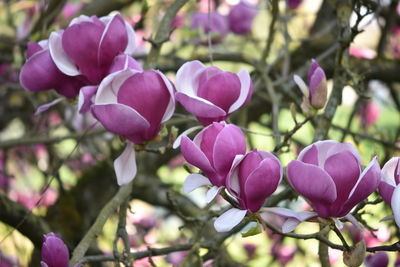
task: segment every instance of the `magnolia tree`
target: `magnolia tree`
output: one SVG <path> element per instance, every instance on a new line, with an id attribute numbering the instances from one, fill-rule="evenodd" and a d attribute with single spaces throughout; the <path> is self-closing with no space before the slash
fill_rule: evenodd
<path id="1" fill-rule="evenodd" d="M 398 1 L 346 0 L 306 1 L 186 1 L 21 1 L 8 0 L 1 4 L 1 52 L 0 61 L 2 105 L 0 155 L 0 266 L 227 266 L 400 266 L 399 241 L 400 213 L 400 97 L 400 51 L 400 8 Z"/>

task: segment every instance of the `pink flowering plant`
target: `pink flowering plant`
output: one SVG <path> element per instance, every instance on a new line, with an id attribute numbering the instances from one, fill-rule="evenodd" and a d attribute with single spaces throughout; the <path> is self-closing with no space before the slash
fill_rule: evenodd
<path id="1" fill-rule="evenodd" d="M 346 0 L 323 1 L 317 9 L 310 1 L 206 1 L 191 2 L 186 0 L 153 2 L 119 1 L 16 1 L 10 0 L 0 6 L 0 39 L 0 92 L 3 101 L 0 109 L 0 266 L 40 266 L 44 267 L 107 266 L 107 261 L 119 266 L 258 266 L 264 265 L 297 266 L 379 266 L 398 265 L 400 217 L 399 67 L 394 50 L 399 18 L 395 0 L 390 3 Z M 383 26 L 380 35 L 368 25 L 374 21 Z M 360 40 L 374 40 L 377 48 L 364 50 L 372 45 Z M 362 31 L 368 38 L 356 38 Z"/>

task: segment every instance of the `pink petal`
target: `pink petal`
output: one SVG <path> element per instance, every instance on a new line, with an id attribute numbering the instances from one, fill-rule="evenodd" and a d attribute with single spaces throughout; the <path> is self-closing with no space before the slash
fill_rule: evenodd
<path id="1" fill-rule="evenodd" d="M 240 90 L 240 94 L 236 101 L 230 106 L 228 113 L 231 113 L 238 109 L 246 103 L 250 99 L 253 92 L 252 82 L 249 74 L 248 71 L 243 69 L 237 74 L 239 78 L 241 86 Z"/>
<path id="2" fill-rule="evenodd" d="M 336 186 L 337 198 L 334 204 L 341 205 L 348 199 L 350 192 L 356 183 L 360 175 L 360 167 L 357 160 L 351 152 L 347 151 L 342 151 L 326 159 L 324 167 L 325 171 L 330 175 L 334 182 Z"/>
<path id="3" fill-rule="evenodd" d="M 223 188 L 222 186 L 218 187 L 219 186 L 213 186 L 207 191 L 206 196 L 206 203 L 208 203 L 212 202 L 215 198 L 220 192 Z"/>
<path id="4" fill-rule="evenodd" d="M 386 181 L 381 180 L 380 184 L 379 185 L 379 192 L 384 201 L 389 204 L 391 203 L 391 199 L 394 191 L 396 187 L 390 184 L 385 182 Z"/>
<path id="5" fill-rule="evenodd" d="M 114 167 L 117 179 L 118 185 L 122 186 L 127 184 L 131 181 L 133 180 L 136 175 L 137 169 L 136 164 L 135 151 L 132 144 L 128 143 L 122 154 L 114 161 Z"/>
<path id="6" fill-rule="evenodd" d="M 316 146 L 315 145 L 311 145 L 309 149 L 308 148 L 302 156 L 302 157 L 301 161 L 305 163 L 312 164 L 318 166 L 318 150 Z"/>
<path id="7" fill-rule="evenodd" d="M 318 154 L 321 156 L 320 161 L 320 163 L 323 164 L 319 166 L 324 166 L 324 164 L 325 160 L 333 155 L 334 155 L 343 151 L 348 151 L 353 154 L 353 155 L 358 162 L 359 165 L 361 165 L 361 158 L 359 153 L 357 149 L 350 143 L 337 143 L 334 145 L 329 147 L 324 154 Z"/>
<path id="8" fill-rule="evenodd" d="M 121 104 L 104 104 L 102 105 L 93 105 L 91 109 L 93 114 L 97 120 L 99 120 L 106 129 L 116 134 L 127 136 L 132 135 L 138 132 L 142 132 L 148 129 L 150 126 L 149 122 L 144 118 L 135 110 L 125 105 Z"/>
<path id="9" fill-rule="evenodd" d="M 183 192 L 186 194 L 188 194 L 194 190 L 200 187 L 204 186 L 211 185 L 211 184 L 210 180 L 206 177 L 200 174 L 190 174 L 186 179 L 183 185 Z"/>
<path id="10" fill-rule="evenodd" d="M 78 67 L 81 73 L 86 76 L 91 83 L 96 84 L 100 83 L 101 79 L 105 76 L 110 66 L 102 65 L 99 61 L 99 56 L 100 44 L 105 27 L 103 23 L 85 22 L 87 21 L 74 24 L 64 30 L 62 37 L 62 46 L 68 56 Z"/>
<path id="11" fill-rule="evenodd" d="M 169 101 L 168 105 L 161 122 L 163 123 L 170 119 L 172 116 L 175 110 L 175 89 L 172 83 L 164 74 L 159 71 L 156 71 L 160 76 L 164 82 L 167 88 L 170 95 Z"/>
<path id="12" fill-rule="evenodd" d="M 52 60 L 50 54 L 49 50 L 41 50 L 30 57 L 22 67 L 20 75 L 20 83 L 27 90 L 35 92 L 53 89 L 55 89 L 61 94 L 69 98 L 75 97 L 78 93 L 79 89 L 83 84 L 82 82 L 73 77 L 67 76 L 60 72 Z"/>
<path id="13" fill-rule="evenodd" d="M 181 103 L 187 111 L 195 115 L 196 116 L 207 118 L 216 118 L 221 117 L 226 115 L 226 112 L 224 110 L 210 102 L 210 101 L 200 98 L 196 96 L 189 96 L 179 92 L 178 91 L 175 95 L 177 101 Z"/>
<path id="14" fill-rule="evenodd" d="M 212 158 L 213 156 L 214 167 L 218 172 L 226 174 L 229 172 L 232 162 L 236 155 L 240 154 L 244 154 L 246 151 L 246 142 L 245 137 L 241 130 L 237 126 L 233 125 L 226 125 L 220 132 L 215 140 L 214 148 Z"/>
<path id="15" fill-rule="evenodd" d="M 98 62 L 99 66 L 110 66 L 115 56 L 122 52 L 126 49 L 128 42 L 128 36 L 126 30 L 125 22 L 119 14 L 118 14 L 113 17 L 109 23 L 107 23 L 101 37 L 97 54 Z"/>
<path id="16" fill-rule="evenodd" d="M 205 99 L 224 110 L 227 114 L 230 107 L 238 98 L 241 92 L 240 91 L 241 85 L 237 75 L 233 73 L 220 71 L 221 72 L 217 74 L 208 79 L 204 82 L 202 82 L 202 77 L 200 77 L 199 86 L 197 94 L 198 97 Z M 209 72 L 204 71 L 201 76 L 203 76 Z"/>
<path id="17" fill-rule="evenodd" d="M 42 105 L 37 108 L 34 115 L 36 116 L 46 111 L 50 108 L 56 105 L 65 99 L 63 98 L 59 98 L 57 99 L 56 99 L 48 103 Z"/>
<path id="18" fill-rule="evenodd" d="M 177 91 L 187 95 L 189 96 L 193 96 L 197 94 L 198 80 L 200 75 L 206 68 L 200 61 L 196 60 L 194 61 L 186 62 L 186 63 L 182 65 L 180 69 L 177 72 L 176 77 L 176 81 Z"/>
<path id="19" fill-rule="evenodd" d="M 307 81 L 310 83 L 312 76 L 318 68 L 321 68 L 317 61 L 314 59 L 312 59 L 311 62 L 311 64 L 308 70 L 307 77 Z"/>
<path id="20" fill-rule="evenodd" d="M 28 42 L 27 44 L 26 59 L 28 59 L 35 54 L 40 51 L 44 49 L 37 43 L 35 42 Z"/>
<path id="21" fill-rule="evenodd" d="M 240 189 L 239 176 L 237 166 L 241 163 L 245 156 L 243 155 L 236 155 L 232 163 L 232 165 L 229 173 L 228 174 L 226 181 L 226 187 L 231 194 L 237 198 L 239 198 L 240 193 Z"/>
<path id="22" fill-rule="evenodd" d="M 81 114 L 85 113 L 89 111 L 91 106 L 93 103 L 92 99 L 95 95 L 97 91 L 98 87 L 96 86 L 85 86 L 80 89 L 78 101 L 78 110 L 80 114 Z"/>
<path id="23" fill-rule="evenodd" d="M 139 62 L 138 62 L 133 58 L 127 55 L 123 54 L 122 54 L 115 57 L 111 66 L 108 72 L 109 73 L 117 72 L 117 71 L 129 69 L 133 69 L 139 71 L 137 72 L 142 72 L 143 70 Z"/>
<path id="24" fill-rule="evenodd" d="M 259 165 L 249 176 L 246 181 L 244 189 L 244 194 L 240 194 L 244 199 L 246 204 L 246 208 L 252 212 L 257 212 L 263 205 L 267 197 L 269 197 L 277 188 L 279 184 L 280 178 L 280 173 L 281 167 L 280 163 L 273 159 L 267 158 L 262 161 Z"/>
<path id="25" fill-rule="evenodd" d="M 139 73 L 137 73 L 126 79 L 118 91 L 117 98 L 118 103 L 123 104 L 132 108 L 136 111 L 148 121 L 151 127 L 146 132 L 141 135 L 140 139 L 143 141 L 153 138 L 158 132 L 160 128 L 160 125 L 170 102 L 171 97 L 167 87 L 160 75 L 155 71 L 150 70 Z"/>
<path id="26" fill-rule="evenodd" d="M 320 168 L 314 165 L 308 164 L 302 162 L 297 160 L 292 160 L 287 167 L 287 176 L 291 185 L 292 185 L 295 190 L 315 204 L 325 205 L 333 202 L 337 199 L 337 194 L 335 185 L 332 179 L 327 172 Z"/>
<path id="27" fill-rule="evenodd" d="M 217 232 L 228 232 L 241 222 L 246 215 L 247 211 L 234 208 L 231 209 L 225 212 L 215 220 L 214 225 L 215 228 Z"/>
<path id="28" fill-rule="evenodd" d="M 325 79 L 325 74 L 322 68 L 317 68 L 313 74 L 312 73 L 311 79 L 309 82 L 309 88 L 310 92 L 309 99 L 311 103 L 311 100 L 310 100 L 313 96 L 315 92 L 315 91 L 321 82 L 323 82 L 326 78 Z"/>
<path id="29" fill-rule="evenodd" d="M 199 168 L 200 169 L 205 172 L 212 172 L 214 171 L 210 164 L 210 163 L 205 155 L 190 139 L 186 137 L 182 137 L 181 144 L 181 152 L 187 162 Z"/>
<path id="30" fill-rule="evenodd" d="M 391 185 L 394 186 L 400 183 L 400 181 L 397 179 L 396 181 L 396 175 L 398 178 L 399 174 L 395 172 L 397 168 L 397 172 L 399 171 L 400 157 L 393 157 L 383 166 L 382 171 L 382 180 Z"/>
<path id="31" fill-rule="evenodd" d="M 379 185 L 380 181 L 380 174 L 381 172 L 379 164 L 376 157 L 375 157 L 364 170 L 360 176 L 360 177 L 350 193 L 350 197 L 343 208 L 341 212 L 344 216 L 357 204 L 369 196 L 373 192 L 376 190 Z"/>
<path id="32" fill-rule="evenodd" d="M 400 186 L 398 185 L 394 191 L 393 194 L 391 201 L 391 205 L 393 212 L 396 224 L 400 229 Z"/>
<path id="33" fill-rule="evenodd" d="M 138 72 L 132 69 L 125 69 L 127 70 L 118 71 L 110 74 L 103 79 L 98 88 L 95 99 L 95 104 L 112 104 L 117 103 L 117 95 L 122 84 L 130 77 Z"/>
<path id="34" fill-rule="evenodd" d="M 81 74 L 79 70 L 75 64 L 72 60 L 66 53 L 62 45 L 62 41 L 63 31 L 56 31 L 51 33 L 49 40 L 49 48 L 51 56 L 54 61 L 55 64 L 60 71 L 65 74 L 71 76 L 77 76 Z"/>
<path id="35" fill-rule="evenodd" d="M 179 147 L 181 142 L 182 137 L 185 136 L 186 136 L 195 131 L 202 128 L 202 126 L 194 126 L 196 127 L 192 127 L 186 130 L 179 135 L 176 139 L 173 144 L 173 149 L 175 149 Z"/>

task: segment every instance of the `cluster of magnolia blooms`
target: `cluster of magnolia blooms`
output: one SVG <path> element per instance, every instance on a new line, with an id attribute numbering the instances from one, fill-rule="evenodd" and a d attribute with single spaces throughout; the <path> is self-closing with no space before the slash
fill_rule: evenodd
<path id="1" fill-rule="evenodd" d="M 315 217 L 332 218 L 341 227 L 339 218 L 346 217 L 349 221 L 356 222 L 349 212 L 356 205 L 365 199 L 379 187 L 383 199 L 393 207 L 396 223 L 400 226 L 400 158 L 392 158 L 381 170 L 376 157 L 363 170 L 359 153 L 353 145 L 329 140 L 316 142 L 303 149 L 297 159 L 288 164 L 286 172 L 289 183 L 297 192 L 308 200 L 314 210 L 297 212 L 277 207 L 263 209 L 264 201 L 276 191 L 282 179 L 283 169 L 279 159 L 271 153 L 258 150 L 246 152 L 246 139 L 240 128 L 225 121 L 229 115 L 250 101 L 253 91 L 252 81 L 247 70 L 242 70 L 237 73 L 224 71 L 214 66 L 207 67 L 197 60 L 183 64 L 176 74 L 175 86 L 164 74 L 156 70 L 144 70 L 129 54 L 133 52 L 135 36 L 133 29 L 118 14 L 101 18 L 82 16 L 74 19 L 66 29 L 51 33 L 49 40 L 28 44 L 27 60 L 21 71 L 20 82 L 26 89 L 34 92 L 52 89 L 69 98 L 79 95 L 78 109 L 80 113 L 90 112 L 107 130 L 127 140 L 127 146 L 114 163 L 118 184 L 125 185 L 133 179 L 136 173 L 135 152 L 133 144 L 142 144 L 156 137 L 163 123 L 170 119 L 174 112 L 176 100 L 205 127 L 191 140 L 187 135 L 200 127 L 189 129 L 177 138 L 174 147 L 179 147 L 186 161 L 200 169 L 200 173 L 191 173 L 183 184 L 184 192 L 188 193 L 201 186 L 210 187 L 205 198 L 210 203 L 222 190 L 224 197 L 234 206 L 216 219 L 214 225 L 218 232 L 229 231 L 247 217 L 259 220 L 267 213 L 278 214 L 286 219 L 282 231 L 291 232 L 301 222 Z M 308 85 L 296 75 L 295 80 L 304 94 L 303 107 L 306 112 L 323 108 L 326 101 L 326 78 L 323 69 L 313 59 L 308 74 Z"/>

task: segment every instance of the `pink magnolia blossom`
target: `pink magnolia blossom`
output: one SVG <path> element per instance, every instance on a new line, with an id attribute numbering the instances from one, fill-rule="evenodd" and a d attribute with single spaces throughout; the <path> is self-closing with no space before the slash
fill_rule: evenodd
<path id="1" fill-rule="evenodd" d="M 203 125 L 207 125 L 215 121 L 220 121 L 224 120 L 232 113 L 244 105 L 250 100 L 253 90 L 251 79 L 249 73 L 243 69 L 238 73 L 226 72 L 214 66 L 208 67 L 204 66 L 200 61 L 192 61 L 186 63 L 178 70 L 176 78 L 176 84 L 177 88 L 176 99 L 184 106 L 186 110 L 195 115 Z"/>
<path id="2" fill-rule="evenodd" d="M 250 33 L 252 28 L 253 21 L 257 14 L 257 10 L 255 6 L 249 3 L 244 0 L 241 0 L 237 5 L 233 6 L 228 15 L 229 28 L 232 32 L 236 34 L 243 35 Z"/>
<path id="3" fill-rule="evenodd" d="M 349 54 L 352 56 L 359 58 L 372 59 L 376 57 L 376 51 L 371 49 L 367 47 L 360 47 L 350 46 L 349 50 Z"/>
<path id="4" fill-rule="evenodd" d="M 239 208 L 233 208 L 227 211 L 217 218 L 214 224 L 215 228 L 218 232 L 227 232 L 240 223 L 247 213 L 255 213 L 259 211 L 268 197 L 276 190 L 282 178 L 283 170 L 279 159 L 272 154 L 264 151 L 253 150 L 245 155 L 237 155 L 234 160 L 226 181 L 226 187 L 228 191 L 234 198 L 237 202 Z"/>
<path id="5" fill-rule="evenodd" d="M 327 85 L 325 73 L 316 60 L 313 59 L 309 68 L 307 77 L 308 83 L 308 87 L 305 83 L 298 75 L 294 75 L 294 80 L 302 92 L 304 96 L 302 106 L 303 110 L 307 113 L 310 108 L 318 109 L 322 109 L 325 105 L 327 101 Z"/>
<path id="6" fill-rule="evenodd" d="M 72 20 L 69 26 L 64 30 L 56 31 L 51 33 L 49 40 L 45 40 L 38 43 L 28 43 L 27 60 L 22 69 L 20 75 L 20 80 L 23 87 L 28 90 L 36 92 L 54 88 L 59 93 L 70 98 L 74 97 L 78 94 L 81 87 L 86 86 L 97 86 L 109 72 L 116 56 L 123 53 L 128 54 L 132 54 L 135 47 L 135 35 L 132 27 L 125 22 L 120 15 L 102 17 L 98 19 L 96 16 L 88 17 L 83 15 Z"/>
<path id="7" fill-rule="evenodd" d="M 41 267 L 68 267 L 69 258 L 69 254 L 68 249 L 62 240 L 59 236 L 53 233 L 45 234 L 44 237 L 41 253 Z"/>
<path id="8" fill-rule="evenodd" d="M 359 112 L 361 119 L 362 125 L 364 125 L 366 127 L 373 125 L 378 119 L 380 114 L 380 112 L 379 108 L 377 104 L 373 102 L 369 102 L 367 103 L 363 103 L 360 107 Z"/>
<path id="9" fill-rule="evenodd" d="M 79 12 L 82 7 L 83 7 L 83 3 L 75 3 L 67 2 L 64 6 L 61 12 L 64 18 L 64 19 L 68 20 L 70 19 Z"/>
<path id="10" fill-rule="evenodd" d="M 370 162 L 363 172 L 361 172 L 361 162 L 359 153 L 353 145 L 348 143 L 341 143 L 330 140 L 316 142 L 306 147 L 300 154 L 297 160 L 291 161 L 287 167 L 287 175 L 290 183 L 294 189 L 309 200 L 320 217 L 342 217 L 347 215 L 353 207 L 366 198 L 378 187 L 380 180 L 380 167 L 376 157 Z"/>
<path id="11" fill-rule="evenodd" d="M 246 143 L 245 138 L 241 130 L 236 126 L 232 124 L 227 124 L 223 122 L 218 123 L 214 123 L 205 128 L 195 136 L 193 142 L 186 136 L 182 136 L 181 147 L 181 151 L 186 161 L 200 169 L 205 176 L 198 174 L 190 174 L 183 185 L 184 192 L 188 193 L 201 186 L 209 185 L 213 188 L 207 192 L 207 202 L 211 202 L 225 184 L 228 174 L 235 156 L 246 152 Z"/>
<path id="12" fill-rule="evenodd" d="M 383 166 L 381 174 L 381 180 L 379 186 L 379 192 L 385 202 L 391 205 L 396 223 L 400 228 L 400 157 L 393 157 Z"/>
<path id="13" fill-rule="evenodd" d="M 216 12 L 209 13 L 211 14 L 199 12 L 193 15 L 191 21 L 191 28 L 200 32 L 200 36 L 203 35 L 210 34 L 212 42 L 218 42 L 222 40 L 227 34 L 229 30 L 228 22 L 226 17 Z M 207 44 L 207 38 L 201 38 L 200 43 Z"/>
<path id="14" fill-rule="evenodd" d="M 124 70 L 112 73 L 103 80 L 99 87 L 95 97 L 94 104 L 90 107 L 94 116 L 106 129 L 115 134 L 122 136 L 135 144 L 140 144 L 155 137 L 159 131 L 162 123 L 170 119 L 175 109 L 174 88 L 171 82 L 161 72 L 153 70 L 140 71 L 128 68 Z M 118 184 L 122 185 L 130 182 L 134 177 L 136 173 L 135 152 L 132 145 L 128 144 L 121 156 L 114 162 L 114 166 L 117 176 Z"/>

